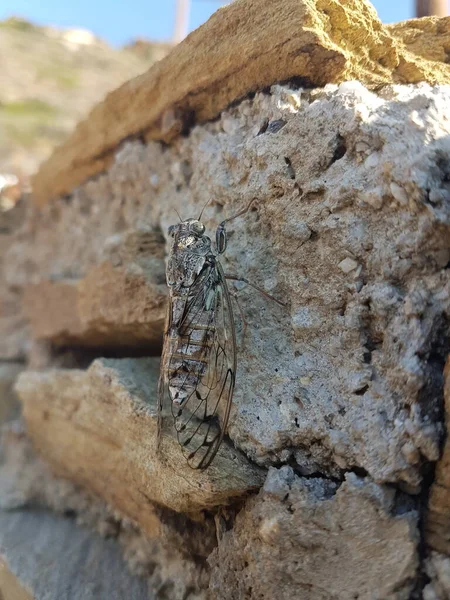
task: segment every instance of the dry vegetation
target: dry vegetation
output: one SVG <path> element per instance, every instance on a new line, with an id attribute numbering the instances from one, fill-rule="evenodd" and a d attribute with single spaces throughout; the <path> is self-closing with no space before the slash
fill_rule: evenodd
<path id="1" fill-rule="evenodd" d="M 79 120 L 108 92 L 132 77 L 144 72 L 153 63 L 164 55 L 169 48 L 163 44 L 155 44 L 139 41 L 123 48 L 113 48 L 86 32 L 77 36 L 73 30 L 57 30 L 53 28 L 36 26 L 22 19 L 11 18 L 0 23 L 0 54 L 2 65 L 0 72 L 0 172 L 14 172 L 27 175 L 35 171 L 40 162 L 48 156 L 53 148 L 64 140 Z"/>

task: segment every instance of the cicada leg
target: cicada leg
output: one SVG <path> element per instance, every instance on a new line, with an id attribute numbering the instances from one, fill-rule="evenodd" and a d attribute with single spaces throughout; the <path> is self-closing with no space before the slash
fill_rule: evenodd
<path id="1" fill-rule="evenodd" d="M 287 305 L 273 296 L 269 294 L 264 290 L 260 287 L 254 284 L 245 278 L 240 277 L 233 275 L 229 275 L 225 274 L 225 278 L 229 280 L 238 281 L 249 285 L 261 293 L 265 297 L 275 302 L 281 306 L 285 307 Z"/>
<path id="2" fill-rule="evenodd" d="M 216 232 L 216 247 L 218 254 L 222 254 L 226 251 L 227 243 L 226 224 L 238 217 L 243 215 L 249 211 L 252 205 L 256 202 L 257 198 L 253 198 L 246 207 L 231 217 L 221 222 L 218 226 Z"/>
<path id="3" fill-rule="evenodd" d="M 243 310 L 238 298 L 238 296 L 235 290 L 228 288 L 228 291 L 230 295 L 235 301 L 239 311 L 242 323 L 242 331 L 240 344 L 241 346 L 241 351 L 244 347 L 245 337 L 246 333 L 248 324 Z"/>

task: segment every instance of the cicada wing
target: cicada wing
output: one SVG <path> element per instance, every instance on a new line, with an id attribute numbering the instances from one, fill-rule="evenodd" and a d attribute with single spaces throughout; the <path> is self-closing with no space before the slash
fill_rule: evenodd
<path id="1" fill-rule="evenodd" d="M 167 397 L 167 366 L 169 358 L 169 333 L 172 310 L 172 303 L 171 298 L 169 295 L 166 311 L 163 340 L 163 346 L 161 358 L 159 378 L 157 392 L 157 425 L 156 448 L 159 452 L 161 441 L 163 422 L 164 401 Z"/>
<path id="2" fill-rule="evenodd" d="M 193 468 L 204 469 L 210 465 L 219 448 L 226 430 L 230 412 L 236 376 L 236 347 L 235 328 L 231 300 L 224 275 L 220 265 L 217 261 L 214 266 L 209 267 L 196 284 L 198 288 L 187 304 L 179 327 L 180 345 L 172 356 L 177 357 L 188 348 L 192 358 L 183 361 L 182 368 L 176 359 L 169 359 L 169 370 L 181 377 L 181 388 L 187 392 L 181 405 L 172 402 L 174 422 L 178 440 L 188 464 Z M 176 368 L 184 370 L 177 372 Z"/>

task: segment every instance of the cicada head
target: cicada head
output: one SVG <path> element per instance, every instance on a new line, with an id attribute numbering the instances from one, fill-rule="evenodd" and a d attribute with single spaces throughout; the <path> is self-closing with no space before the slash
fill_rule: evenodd
<path id="1" fill-rule="evenodd" d="M 172 246 L 173 252 L 187 250 L 197 253 L 204 254 L 210 251 L 211 245 L 210 239 L 205 234 L 205 227 L 203 223 L 196 219 L 188 219 L 175 225 L 169 227 L 168 232 L 169 236 L 173 238 Z"/>
<path id="2" fill-rule="evenodd" d="M 196 219 L 188 219 L 175 225 L 169 226 L 168 231 L 169 236 L 173 238 L 180 237 L 194 236 L 196 238 L 200 238 L 204 235 L 205 231 L 205 227 L 203 223 Z"/>

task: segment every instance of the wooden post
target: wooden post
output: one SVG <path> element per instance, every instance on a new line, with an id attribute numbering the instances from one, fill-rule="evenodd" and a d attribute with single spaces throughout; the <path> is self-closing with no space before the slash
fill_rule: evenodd
<path id="1" fill-rule="evenodd" d="M 419 17 L 434 15 L 442 17 L 448 15 L 448 0 L 416 0 L 416 16 Z"/>
<path id="2" fill-rule="evenodd" d="M 173 38 L 173 42 L 176 44 L 183 40 L 186 36 L 188 32 L 189 23 L 190 5 L 190 0 L 176 0 L 175 13 L 175 20 Z"/>

